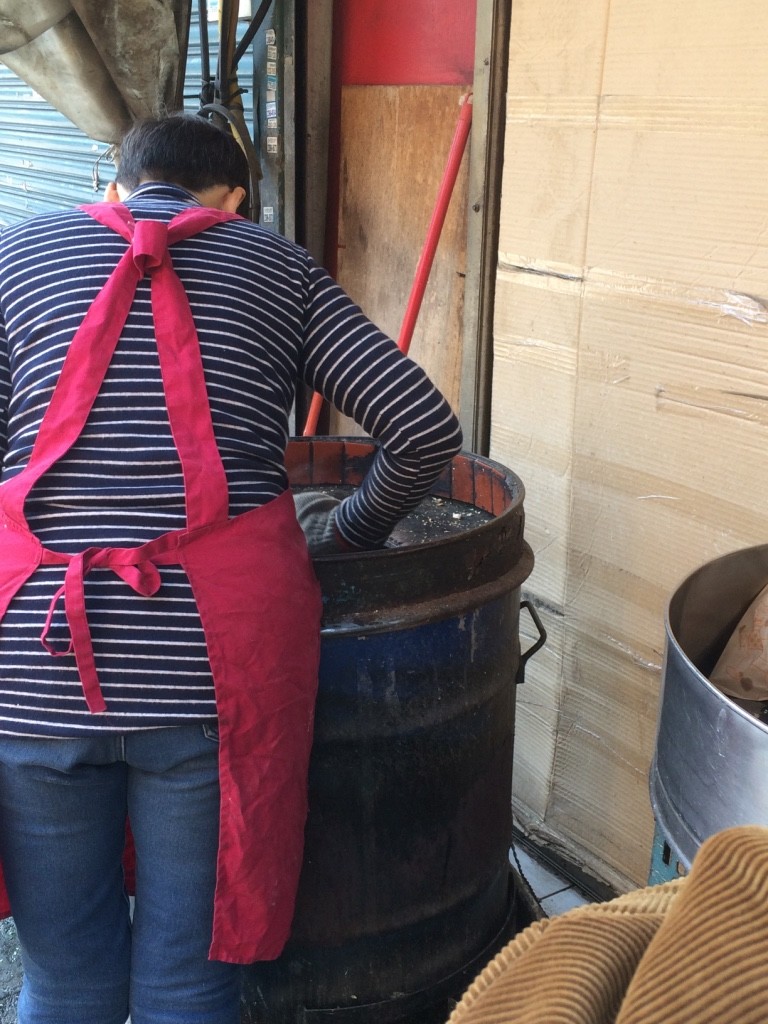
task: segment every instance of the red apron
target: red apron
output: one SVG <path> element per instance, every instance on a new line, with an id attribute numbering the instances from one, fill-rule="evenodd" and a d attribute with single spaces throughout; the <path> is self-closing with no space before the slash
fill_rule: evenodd
<path id="1" fill-rule="evenodd" d="M 319 659 L 321 596 L 289 490 L 264 506 L 229 519 L 227 482 L 213 431 L 197 335 L 185 291 L 172 265 L 167 246 L 235 216 L 206 208 L 187 209 L 168 223 L 135 220 L 121 203 L 82 207 L 88 214 L 129 241 L 128 249 L 85 317 L 72 342 L 26 468 L 0 487 L 0 620 L 16 592 L 41 564 L 66 564 L 65 583 L 55 597 L 41 639 L 51 653 L 75 656 L 88 709 L 95 714 L 106 710 L 97 675 L 84 601 L 83 580 L 92 569 L 110 569 L 135 591 L 149 597 L 161 587 L 157 565 L 181 565 L 187 573 L 202 620 L 214 682 L 219 722 L 221 811 L 211 959 L 240 963 L 277 958 L 289 933 L 302 857 L 307 777 Z M 35 482 L 76 442 L 98 393 L 131 306 L 137 282 L 150 273 L 153 312 L 161 373 L 172 433 L 183 470 L 187 526 L 134 548 L 89 548 L 71 555 L 50 551 L 31 533 L 24 515 L 24 502 Z M 68 652 L 53 651 L 46 638 L 54 606 L 62 596 L 71 636 Z"/>

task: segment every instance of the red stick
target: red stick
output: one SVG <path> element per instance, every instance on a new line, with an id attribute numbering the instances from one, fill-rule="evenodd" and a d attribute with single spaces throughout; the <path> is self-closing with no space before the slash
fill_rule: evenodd
<path id="1" fill-rule="evenodd" d="M 303 436 L 312 436 L 315 434 L 319 417 L 323 403 L 323 396 L 316 392 L 313 395 L 310 405 L 305 426 L 303 432 Z"/>
<path id="2" fill-rule="evenodd" d="M 442 181 L 417 268 L 397 343 L 402 352 L 408 352 L 441 233 L 471 127 L 472 111 L 472 100 L 470 92 L 464 97 L 459 118 L 452 142 Z"/>

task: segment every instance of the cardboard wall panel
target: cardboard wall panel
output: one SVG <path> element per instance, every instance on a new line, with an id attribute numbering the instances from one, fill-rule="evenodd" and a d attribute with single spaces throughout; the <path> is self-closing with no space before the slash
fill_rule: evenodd
<path id="1" fill-rule="evenodd" d="M 517 719 L 513 773 L 517 787 L 526 794 L 526 821 L 544 821 L 551 795 L 551 779 L 554 768 L 558 729 L 562 700 L 562 675 L 560 662 L 555 653 L 561 648 L 562 617 L 550 614 L 548 624 L 550 642 L 527 663 L 524 684 L 517 689 L 516 712 Z M 523 652 L 535 642 L 536 634 L 524 610 L 521 616 L 521 645 Z"/>
<path id="2" fill-rule="evenodd" d="M 658 706 L 666 603 L 685 574 L 722 553 L 765 541 L 766 448 L 768 444 L 768 131 L 768 10 L 756 0 L 671 0 L 594 0 L 578 7 L 558 0 L 516 0 L 513 13 L 503 200 L 496 302 L 492 455 L 519 473 L 526 485 L 527 533 L 537 560 L 527 586 L 551 630 L 547 656 L 532 676 L 547 713 L 520 698 L 514 801 L 520 819 L 618 887 L 645 883 L 654 831 L 647 786 Z"/>
<path id="3" fill-rule="evenodd" d="M 768 90 L 768 66 L 765 60 L 765 39 L 768 32 L 768 8 L 757 0 L 702 0 L 694 5 L 688 0 L 614 0 L 610 6 L 603 63 L 605 70 L 604 95 L 665 96 L 673 108 L 679 100 L 695 99 L 746 100 L 754 102 Z"/>
<path id="4" fill-rule="evenodd" d="M 577 348 L 575 344 L 580 314 L 580 286 L 548 276 L 501 271 L 498 277 L 498 286 L 492 424 L 494 442 L 524 481 L 527 490 L 535 499 L 526 501 L 526 536 L 537 554 L 535 572 L 537 596 L 555 609 L 562 609 L 565 601 L 566 563 L 570 514 L 572 455 L 571 439 L 575 402 Z"/>
<path id="5" fill-rule="evenodd" d="M 510 41 L 509 97 L 521 99 L 520 107 L 535 98 L 594 97 L 599 96 L 605 58 L 605 40 L 611 8 L 609 0 L 582 0 L 578 5 L 564 0 L 515 0 Z"/>
<path id="6" fill-rule="evenodd" d="M 667 288 L 676 285 L 718 289 L 711 301 L 727 305 L 728 293 L 764 295 L 768 261 L 755 218 L 755 183 L 765 176 L 765 138 L 768 133 L 768 106 L 763 102 L 761 116 L 734 126 L 718 127 L 689 112 L 654 104 L 635 107 L 606 100 L 596 150 L 586 264 L 591 267 L 609 269 L 615 274 L 642 281 L 658 282 Z M 670 115 L 677 121 L 675 131 L 664 123 Z"/>
<path id="7" fill-rule="evenodd" d="M 541 119 L 529 124 L 530 112 L 514 109 L 514 101 L 510 100 L 508 106 L 507 132 L 500 226 L 499 256 L 501 269 L 522 269 L 534 272 L 558 274 L 566 279 L 580 280 L 584 261 L 590 203 L 590 186 L 594 154 L 597 111 L 595 102 L 579 103 L 576 109 L 567 104 L 545 112 Z M 542 176 L 541 167 L 549 167 L 549 172 Z"/>
<path id="8" fill-rule="evenodd" d="M 647 756 L 652 749 L 655 695 L 647 686 L 647 672 L 616 647 L 592 642 L 589 636 L 572 630 L 568 643 L 557 745 L 547 820 L 578 854 L 588 867 L 618 887 L 625 887 L 627 879 L 647 877 L 648 850 L 638 839 L 653 828 L 648 800 Z"/>

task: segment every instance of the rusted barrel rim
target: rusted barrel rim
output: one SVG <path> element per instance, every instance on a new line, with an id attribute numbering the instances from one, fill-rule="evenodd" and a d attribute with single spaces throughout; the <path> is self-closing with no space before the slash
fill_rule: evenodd
<path id="1" fill-rule="evenodd" d="M 519 587 L 532 571 L 533 556 L 524 538 L 524 486 L 518 477 L 504 466 L 471 453 L 459 453 L 432 488 L 433 495 L 461 501 L 490 513 L 494 517 L 468 529 L 412 545 L 360 553 L 322 556 L 315 559 L 315 569 L 324 594 L 324 630 L 340 628 L 345 631 L 359 624 L 368 630 L 378 619 L 381 627 L 396 627 L 398 606 L 409 607 L 409 617 L 428 620 L 443 616 L 449 608 L 455 613 L 457 600 L 470 606 L 481 597 L 489 601 Z M 298 439 L 290 443 L 286 460 L 292 487 L 360 486 L 377 447 L 371 439 L 329 437 Z"/>
<path id="2" fill-rule="evenodd" d="M 521 512 L 525 495 L 524 485 L 518 476 L 500 463 L 471 453 L 461 452 L 443 472 L 431 491 L 432 495 L 460 501 L 491 514 L 495 519 L 472 526 L 472 535 L 494 529 L 494 520 Z M 370 438 L 332 437 L 290 438 L 286 458 L 290 486 L 297 488 L 317 486 L 357 486 L 361 484 L 377 448 L 376 443 Z M 375 560 L 408 557 L 414 547 L 405 547 L 355 552 L 354 558 Z M 446 535 L 420 542 L 418 548 L 449 547 L 456 542 L 456 535 Z M 345 554 L 318 556 L 319 562 L 349 557 Z"/>

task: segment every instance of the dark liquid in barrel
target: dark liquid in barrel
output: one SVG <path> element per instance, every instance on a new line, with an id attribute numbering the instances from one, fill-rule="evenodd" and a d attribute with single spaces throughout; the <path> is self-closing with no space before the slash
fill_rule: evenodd
<path id="1" fill-rule="evenodd" d="M 386 544 L 387 549 L 413 546 L 470 530 L 494 518 L 492 514 L 469 504 L 449 498 L 436 497 L 430 495 L 422 501 L 418 507 L 398 523 Z M 353 492 L 354 488 L 341 486 L 325 486 L 308 488 L 295 488 L 296 492 L 303 490 L 320 490 L 335 497 L 344 498 Z"/>

